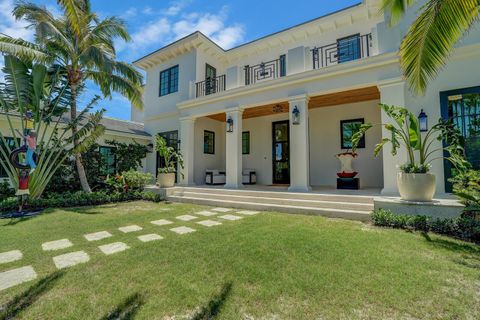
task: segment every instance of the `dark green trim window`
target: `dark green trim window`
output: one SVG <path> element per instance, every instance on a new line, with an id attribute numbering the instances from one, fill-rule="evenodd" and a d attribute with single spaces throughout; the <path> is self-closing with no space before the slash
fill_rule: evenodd
<path id="1" fill-rule="evenodd" d="M 242 132 L 242 154 L 250 154 L 250 132 L 248 131 L 244 132 Z"/>
<path id="2" fill-rule="evenodd" d="M 281 55 L 279 60 L 280 62 L 280 77 L 282 77 L 286 76 L 286 55 Z"/>
<path id="3" fill-rule="evenodd" d="M 113 147 L 101 146 L 100 145 L 99 150 L 99 151 L 101 159 L 100 174 L 105 176 L 108 175 L 115 174 L 116 172 L 116 156 Z"/>
<path id="4" fill-rule="evenodd" d="M 170 94 L 178 91 L 179 73 L 179 66 L 177 65 L 175 66 L 160 72 L 160 85 L 159 96 L 162 96 Z"/>
<path id="5" fill-rule="evenodd" d="M 204 133 L 204 154 L 214 154 L 215 152 L 215 134 L 214 132 L 205 130 Z"/>
<path id="6" fill-rule="evenodd" d="M 10 137 L 5 137 L 6 142 L 11 151 L 12 150 L 15 148 L 14 138 Z M 4 169 L 2 165 L 0 165 L 0 178 L 7 178 L 8 176 L 7 172 Z M 2 142 L 0 142 L 2 148 L 4 148 L 4 146 Z M 17 140 L 20 145 L 20 139 L 17 139 Z M 1 161 L 3 161 L 3 156 L 2 159 Z M 7 151 L 6 149 L 5 147 L 5 151 Z"/>

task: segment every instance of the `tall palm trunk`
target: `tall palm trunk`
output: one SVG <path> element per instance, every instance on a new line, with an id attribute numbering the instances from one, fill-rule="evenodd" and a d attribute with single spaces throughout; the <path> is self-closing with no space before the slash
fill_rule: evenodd
<path id="1" fill-rule="evenodd" d="M 82 158 L 81 153 L 75 153 L 75 160 L 77 171 L 80 181 L 81 186 L 83 191 L 90 193 L 91 191 L 86 175 L 86 173 L 82 162 Z M 75 82 L 71 86 L 71 92 L 72 98 L 70 112 L 71 110 L 71 118 L 72 120 L 76 119 L 77 113 L 77 90 L 78 86 L 77 81 L 72 81 Z M 72 127 L 72 134 L 74 147 L 78 146 L 78 139 L 76 135 L 77 131 L 76 125 Z M 74 78 L 78 77 L 78 74 L 73 75 Z"/>

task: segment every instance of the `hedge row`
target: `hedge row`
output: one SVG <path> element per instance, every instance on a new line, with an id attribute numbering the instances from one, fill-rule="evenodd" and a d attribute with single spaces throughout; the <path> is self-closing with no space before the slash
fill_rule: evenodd
<path id="1" fill-rule="evenodd" d="M 443 218 L 443 219 L 420 215 L 410 215 L 394 214 L 388 210 L 380 209 L 372 212 L 371 217 L 374 224 L 379 226 L 415 230 L 425 232 L 432 232 L 449 236 L 478 243 L 480 243 L 480 220 L 470 216 L 463 216 L 452 218 Z"/>
<path id="2" fill-rule="evenodd" d="M 95 205 L 138 200 L 145 200 L 155 202 L 159 202 L 163 200 L 161 195 L 150 192 L 143 191 L 121 192 L 110 192 L 108 193 L 103 191 L 88 193 L 81 191 L 78 192 L 58 194 L 50 194 L 44 198 L 34 199 L 29 199 L 25 208 L 27 210 L 33 210 L 49 208 L 71 207 Z M 18 208 L 18 202 L 16 198 L 8 198 L 0 203 L 0 212 L 7 212 L 16 211 Z"/>

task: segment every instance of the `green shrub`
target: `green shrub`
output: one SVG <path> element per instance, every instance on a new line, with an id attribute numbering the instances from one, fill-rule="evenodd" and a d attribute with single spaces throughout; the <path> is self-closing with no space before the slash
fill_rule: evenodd
<path id="1" fill-rule="evenodd" d="M 163 200 L 161 195 L 150 192 L 141 191 L 123 192 L 108 192 L 102 191 L 98 192 L 86 193 L 82 191 L 77 192 L 69 192 L 62 194 L 49 193 L 46 197 L 37 199 L 28 199 L 26 207 L 27 210 L 32 210 L 48 208 L 74 207 L 79 206 L 95 205 L 128 201 L 143 200 L 155 202 L 159 202 Z M 0 212 L 10 212 L 18 209 L 18 203 L 16 198 L 8 198 L 0 203 Z"/>
<path id="2" fill-rule="evenodd" d="M 371 217 L 373 224 L 379 226 L 406 229 L 411 229 L 424 232 L 432 232 L 475 242 L 480 243 L 480 220 L 477 219 L 469 215 L 463 215 L 459 217 L 451 218 L 436 218 L 420 215 L 393 214 L 390 210 L 379 209 L 372 212 Z"/>
<path id="3" fill-rule="evenodd" d="M 0 201 L 2 201 L 10 197 L 12 197 L 15 195 L 15 191 L 10 185 L 7 181 L 4 181 L 0 183 Z"/>
<path id="4" fill-rule="evenodd" d="M 459 173 L 449 180 L 453 183 L 453 190 L 455 194 L 465 206 L 464 212 L 468 214 L 473 215 L 480 214 L 480 170 L 475 170 L 471 169 L 464 172 Z"/>
<path id="5" fill-rule="evenodd" d="M 128 186 L 129 189 L 138 190 L 143 190 L 145 186 L 153 180 L 153 176 L 149 173 L 140 172 L 134 169 L 130 169 L 129 171 L 122 172 L 122 175 L 125 180 L 125 182 Z"/>

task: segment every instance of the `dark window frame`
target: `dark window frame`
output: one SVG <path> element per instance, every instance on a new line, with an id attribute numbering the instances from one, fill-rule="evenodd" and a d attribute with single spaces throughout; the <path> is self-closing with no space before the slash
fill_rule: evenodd
<path id="1" fill-rule="evenodd" d="M 157 136 L 158 135 L 165 139 L 168 147 L 170 147 L 174 148 L 174 150 L 178 152 L 179 150 L 180 145 L 179 132 L 178 130 L 172 130 L 170 131 L 166 131 L 157 133 Z M 163 168 L 164 166 L 163 160 L 160 156 L 158 151 L 157 150 L 155 154 L 156 156 L 156 167 L 155 174 L 157 174 L 159 168 Z M 175 175 L 176 182 L 178 182 L 178 172 L 176 172 Z M 171 137 L 176 136 L 176 139 Z"/>
<path id="2" fill-rule="evenodd" d="M 337 39 L 337 58 L 338 64 L 339 64 L 360 59 L 362 55 L 361 48 L 361 37 L 360 33 L 356 33 L 358 34 L 353 34 L 348 36 Z M 348 39 L 356 40 L 356 48 L 354 48 L 354 52 L 350 55 L 349 54 L 347 59 L 342 60 L 341 53 L 341 42 L 343 41 L 350 40 Z M 355 43 L 352 40 L 351 43 Z"/>
<path id="3" fill-rule="evenodd" d="M 179 86 L 179 66 L 178 64 L 176 65 L 171 67 L 160 72 L 159 95 L 160 97 L 177 92 L 178 92 Z M 161 89 L 165 89 L 165 91 L 163 90 Z"/>
<path id="4" fill-rule="evenodd" d="M 250 131 L 246 131 L 242 132 L 242 154 L 245 155 L 250 154 Z M 246 149 L 244 144 L 245 143 L 246 140 L 247 142 Z M 249 138 L 245 139 L 244 139 L 244 135 L 245 135 Z"/>
<path id="5" fill-rule="evenodd" d="M 213 155 L 215 154 L 215 132 L 207 130 L 204 130 L 204 141 L 203 148 L 204 154 L 208 154 Z M 212 140 L 211 143 L 211 149 L 210 147 L 207 143 L 206 138 L 207 140 L 209 134 Z"/>
<path id="6" fill-rule="evenodd" d="M 102 163 L 102 165 L 99 169 L 100 176 L 101 175 L 105 175 L 116 174 L 117 172 L 117 158 L 115 152 L 112 152 L 113 156 L 113 164 L 109 165 L 108 163 L 104 163 L 104 161 L 101 149 L 115 150 L 115 147 L 109 146 L 99 146 L 98 152 L 99 152 Z M 112 170 L 109 170 L 113 168 L 113 172 L 109 172 Z M 105 166 L 107 166 L 112 166 L 109 168 Z"/>
<path id="7" fill-rule="evenodd" d="M 359 123 L 364 124 L 366 119 L 362 118 L 357 118 L 355 119 L 341 120 L 340 123 L 340 139 L 341 137 L 340 144 L 340 148 L 343 149 L 351 149 L 351 146 L 348 146 L 344 144 L 344 125 L 346 124 L 355 123 Z M 361 149 L 366 147 L 365 135 L 363 135 L 358 144 L 357 148 Z"/>

